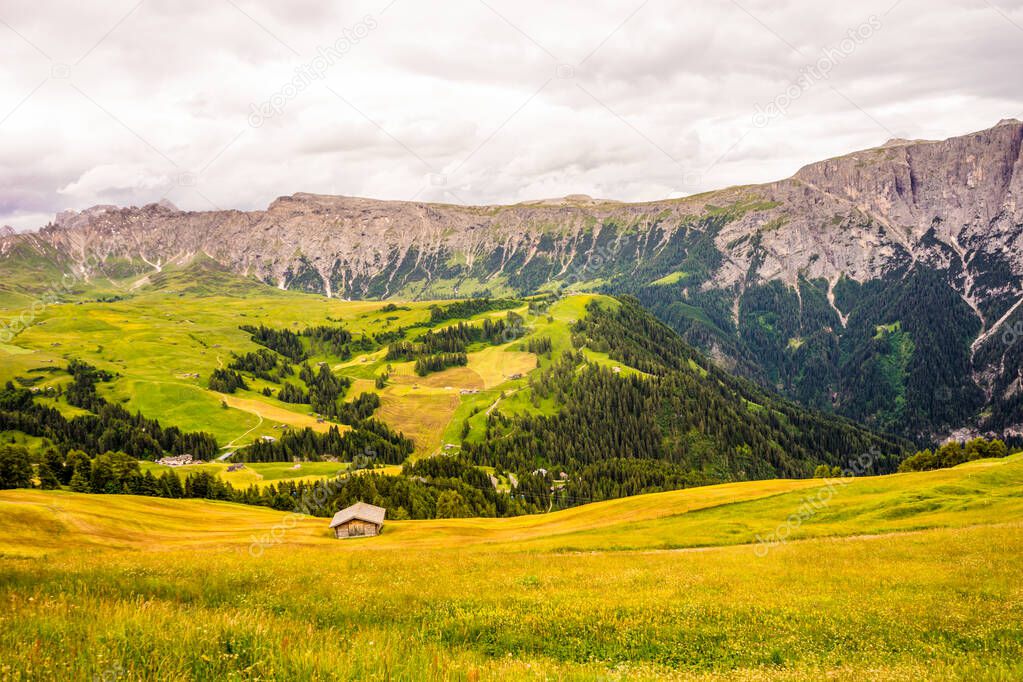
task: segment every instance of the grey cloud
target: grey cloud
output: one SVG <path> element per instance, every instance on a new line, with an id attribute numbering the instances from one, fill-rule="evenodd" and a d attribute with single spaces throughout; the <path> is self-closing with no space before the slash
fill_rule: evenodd
<path id="1" fill-rule="evenodd" d="M 786 177 L 807 162 L 881 143 L 891 134 L 937 138 L 968 132 L 1023 113 L 1017 78 L 1022 62 L 1023 1 L 996 0 L 1003 16 L 986 3 L 961 0 L 938 4 L 917 0 L 880 0 L 826 7 L 808 0 L 671 3 L 666 0 L 543 3 L 538 0 L 487 0 L 496 13 L 477 0 L 428 3 L 376 1 L 275 3 L 264 0 L 148 0 L 129 14 L 137 0 L 97 4 L 8 0 L 0 16 L 59 63 L 72 64 L 67 78 L 51 79 L 53 63 L 0 24 L 0 139 L 0 221 L 23 229 L 62 209 L 101 203 L 144 204 L 166 195 L 184 209 L 263 208 L 277 196 L 303 190 L 385 198 L 491 203 L 579 192 L 630 201 Z M 805 67 L 872 15 L 881 17 L 881 28 L 765 126 L 754 126 L 754 112 L 786 91 Z M 376 27 L 258 128 L 248 127 L 251 108 L 280 93 L 302 68 L 369 14 Z M 338 99 L 329 88 L 343 95 L 358 111 Z"/>

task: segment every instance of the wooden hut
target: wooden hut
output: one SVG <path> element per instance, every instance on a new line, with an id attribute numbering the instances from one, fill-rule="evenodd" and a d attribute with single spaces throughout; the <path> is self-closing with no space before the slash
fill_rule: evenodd
<path id="1" fill-rule="evenodd" d="M 386 509 L 362 502 L 359 502 L 338 512 L 334 516 L 330 525 L 338 539 L 354 537 L 377 536 L 381 531 L 386 513 Z"/>

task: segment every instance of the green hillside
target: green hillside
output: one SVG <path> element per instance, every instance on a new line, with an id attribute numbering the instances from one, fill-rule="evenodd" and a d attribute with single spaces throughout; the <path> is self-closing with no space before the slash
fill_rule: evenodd
<path id="1" fill-rule="evenodd" d="M 409 482 L 375 477 L 366 493 L 422 519 L 437 515 L 444 486 L 454 487 L 453 514 L 506 515 L 721 481 L 810 476 L 820 463 L 843 468 L 863 453 L 872 453 L 869 473 L 893 472 L 906 452 L 905 442 L 876 434 L 844 419 L 810 412 L 720 370 L 632 300 L 590 294 L 425 302 L 349 302 L 278 290 L 229 274 L 213 262 L 203 259 L 124 284 L 117 300 L 95 300 L 87 290 L 44 308 L 1 351 L 0 386 L 0 432 L 30 436 L 37 461 L 49 443 L 62 454 L 78 449 L 93 458 L 107 451 L 122 451 L 146 461 L 168 454 L 254 463 L 314 462 L 332 465 L 331 471 L 405 465 Z M 140 471 L 120 471 L 117 481 L 85 471 L 94 491 L 143 492 Z M 279 496 L 303 493 L 290 486 L 253 492 L 248 501 L 280 506 Z M 206 468 L 237 488 L 267 481 Z M 62 484 L 70 485 L 72 465 L 54 460 Z M 206 496 L 240 501 L 239 491 L 222 490 Z M 310 484 L 316 475 L 288 477 L 287 483 Z M 440 464 L 423 461 L 437 455 L 447 455 Z"/>

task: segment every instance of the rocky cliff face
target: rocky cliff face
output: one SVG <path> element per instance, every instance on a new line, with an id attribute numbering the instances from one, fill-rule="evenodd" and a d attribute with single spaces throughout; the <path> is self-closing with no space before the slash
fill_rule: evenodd
<path id="1" fill-rule="evenodd" d="M 760 233 L 762 253 L 756 276 L 795 282 L 799 274 L 833 279 L 842 274 L 863 282 L 909 260 L 941 266 L 990 257 L 1005 261 L 1015 275 L 1023 274 L 1023 250 L 1017 248 L 1023 205 L 1023 123 L 1010 119 L 989 130 L 940 142 L 892 141 L 883 146 L 806 166 L 790 179 L 766 185 L 730 189 L 681 200 L 630 205 L 578 196 L 506 206 L 467 207 L 300 194 L 276 199 L 265 211 L 181 212 L 168 204 L 131 208 L 99 206 L 80 212 L 64 212 L 34 236 L 78 261 L 126 259 L 154 269 L 204 253 L 239 272 L 284 287 L 299 286 L 350 297 L 370 295 L 370 284 L 386 274 L 385 295 L 395 295 L 412 283 L 429 281 L 438 267 L 499 285 L 524 267 L 538 254 L 550 261 L 552 278 L 569 274 L 568 267 L 588 254 L 578 249 L 604 241 L 607 257 L 633 233 L 639 233 L 643 255 L 657 255 L 686 224 L 731 207 L 738 213 L 714 238 L 725 259 L 713 282 L 728 287 L 745 278 L 752 260 L 741 238 Z M 983 302 L 1000 292 L 964 287 L 962 293 Z M 4 241 L 30 238 L 4 234 Z M 408 273 L 395 272 L 395 265 L 404 266 Z"/>
<path id="2" fill-rule="evenodd" d="M 282 288 L 297 288 L 345 298 L 432 297 L 532 292 L 559 282 L 571 288 L 599 287 L 637 295 L 703 347 L 784 390 L 795 390 L 784 373 L 742 357 L 762 350 L 747 337 L 779 332 L 761 316 L 762 334 L 743 321 L 758 310 L 788 318 L 786 296 L 794 295 L 795 316 L 805 316 L 816 291 L 827 308 L 814 323 L 802 321 L 775 341 L 779 348 L 798 349 L 818 331 L 828 330 L 840 346 L 851 315 L 874 283 L 902 282 L 921 268 L 935 273 L 976 324 L 967 331 L 971 381 L 990 397 L 1023 393 L 1006 380 L 1006 353 L 991 344 L 1020 315 L 1023 296 L 1023 123 L 1009 119 L 988 130 L 939 142 L 893 140 L 883 146 L 809 165 L 788 179 L 765 185 L 733 188 L 680 200 L 627 204 L 578 196 L 506 206 L 467 207 L 300 194 L 278 198 L 264 211 L 183 212 L 167 204 L 127 208 L 104 206 L 60 214 L 53 224 L 29 235 L 0 235 L 0 272 L 15 265 L 25 246 L 67 263 L 89 276 L 139 277 L 204 254 L 236 272 Z M 668 309 L 680 301 L 708 313 L 700 331 Z M 839 378 L 826 385 L 832 404 L 841 406 L 844 387 Z M 764 294 L 774 286 L 784 293 Z"/>

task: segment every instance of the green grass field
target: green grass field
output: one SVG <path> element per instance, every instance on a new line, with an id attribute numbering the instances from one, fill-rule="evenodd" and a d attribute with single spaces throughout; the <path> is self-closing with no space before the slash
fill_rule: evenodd
<path id="1" fill-rule="evenodd" d="M 236 488 L 245 488 L 251 485 L 263 486 L 285 480 L 297 482 L 302 481 L 308 482 L 333 477 L 347 470 L 348 464 L 327 462 L 312 462 L 292 463 L 288 462 L 246 463 L 243 469 L 231 472 L 226 471 L 231 464 L 224 462 L 215 462 L 173 467 L 166 466 L 143 460 L 140 465 L 143 472 L 151 471 L 158 476 L 167 471 L 173 471 L 183 479 L 190 473 L 204 471 L 216 475 L 231 484 Z"/>
<path id="2" fill-rule="evenodd" d="M 544 515 L 515 518 L 388 522 L 381 537 L 343 541 L 332 540 L 325 520 L 224 503 L 23 491 L 0 492 L 0 671 L 8 679 L 300 679 L 838 679 L 1019 679 L 1023 672 L 1023 591 L 1018 560 L 1023 547 L 1023 455 L 943 470 L 844 481 L 782 480 L 731 484 L 615 500 Z M 756 540 L 783 535 L 786 541 L 766 546 Z"/>
<path id="3" fill-rule="evenodd" d="M 331 425 L 318 423 L 307 406 L 286 404 L 260 394 L 267 382 L 249 379 L 252 390 L 224 396 L 205 387 L 210 373 L 230 362 L 233 355 L 260 349 L 239 326 L 247 324 L 299 330 L 312 325 L 341 324 L 355 335 L 412 327 L 408 334 L 413 339 L 423 333 L 433 301 L 405 303 L 385 310 L 386 302 L 350 302 L 275 289 L 203 269 L 202 263 L 150 276 L 147 286 L 133 290 L 131 282 L 123 282 L 116 289 L 125 299 L 104 303 L 89 299 L 91 289 L 40 311 L 26 328 L 0 348 L 0 383 L 30 376 L 35 369 L 62 366 L 75 357 L 118 375 L 99 389 L 104 398 L 165 424 L 213 434 L 221 445 L 239 447 L 261 437 L 278 435 L 282 426 L 325 430 Z M 514 311 L 526 318 L 525 335 L 500 345 L 472 349 L 466 365 L 420 377 L 414 374 L 413 363 L 393 363 L 389 385 L 377 389 L 372 381 L 389 367 L 383 350 L 360 354 L 341 362 L 329 357 L 313 357 L 310 362 L 328 361 L 336 372 L 356 381 L 348 397 L 364 392 L 378 392 L 383 403 L 377 416 L 412 438 L 416 446 L 414 457 L 433 456 L 460 431 L 479 395 L 462 391 L 481 391 L 490 397 L 521 388 L 525 381 L 511 378 L 527 374 L 545 361 L 524 350 L 530 336 L 550 336 L 555 356 L 571 347 L 569 325 L 582 316 L 593 295 L 577 295 L 557 301 L 546 315 L 530 316 L 525 303 Z M 18 316 L 22 299 L 0 299 L 0 318 Z M 507 311 L 491 311 L 468 318 L 447 320 L 438 326 L 505 316 Z M 38 387 L 58 386 L 68 378 L 65 374 L 47 374 Z M 77 410 L 60 399 L 52 399 L 53 406 L 71 416 Z M 603 364 L 619 365 L 605 357 L 587 350 L 592 359 Z"/>

